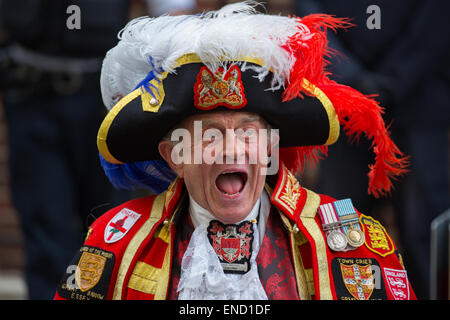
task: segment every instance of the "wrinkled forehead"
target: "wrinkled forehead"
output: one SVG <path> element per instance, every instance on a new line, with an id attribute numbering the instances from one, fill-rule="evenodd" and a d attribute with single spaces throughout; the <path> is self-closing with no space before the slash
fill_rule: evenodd
<path id="1" fill-rule="evenodd" d="M 180 126 L 187 128 L 192 128 L 195 122 L 200 121 L 200 122 L 204 128 L 208 127 L 221 128 L 230 128 L 239 127 L 243 125 L 251 123 L 259 126 L 263 128 L 267 127 L 267 121 L 259 115 L 255 113 L 246 112 L 238 111 L 214 111 L 195 115 L 187 118 L 180 123 Z"/>

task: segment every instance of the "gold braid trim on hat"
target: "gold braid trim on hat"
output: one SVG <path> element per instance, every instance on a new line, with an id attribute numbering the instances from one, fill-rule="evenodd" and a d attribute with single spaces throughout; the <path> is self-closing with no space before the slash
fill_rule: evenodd
<path id="1" fill-rule="evenodd" d="M 115 118 L 124 107 L 133 100 L 140 96 L 141 98 L 143 111 L 157 113 L 164 100 L 165 94 L 163 86 L 163 80 L 167 77 L 168 73 L 166 70 L 158 79 L 154 79 L 149 82 L 153 85 L 150 88 L 153 94 L 156 98 L 152 97 L 152 95 L 141 88 L 137 88 L 121 99 L 109 112 L 103 121 L 98 132 L 97 139 L 97 146 L 103 158 L 108 162 L 114 164 L 123 164 L 123 162 L 115 158 L 110 152 L 107 143 L 107 136 L 111 125 Z M 324 145 L 330 145 L 337 141 L 340 129 L 338 117 L 336 113 L 333 105 L 329 99 L 322 90 L 304 78 L 303 85 L 304 89 L 319 100 L 323 106 L 328 116 L 329 126 L 329 135 Z M 189 53 L 183 55 L 177 59 L 173 67 L 173 69 L 191 63 L 204 63 L 196 53 Z M 263 61 L 257 57 L 247 56 L 237 59 L 232 59 L 226 58 L 222 61 L 240 61 L 252 63 L 261 66 L 265 65 Z"/>

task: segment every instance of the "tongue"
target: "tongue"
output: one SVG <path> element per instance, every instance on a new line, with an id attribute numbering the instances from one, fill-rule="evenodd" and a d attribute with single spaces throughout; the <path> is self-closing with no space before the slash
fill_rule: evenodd
<path id="1" fill-rule="evenodd" d="M 242 188 L 244 184 L 243 178 L 242 178 L 241 174 L 237 173 L 229 173 L 225 174 L 220 174 L 216 181 L 216 184 L 219 190 L 225 193 L 230 194 L 234 194 L 239 192 Z"/>

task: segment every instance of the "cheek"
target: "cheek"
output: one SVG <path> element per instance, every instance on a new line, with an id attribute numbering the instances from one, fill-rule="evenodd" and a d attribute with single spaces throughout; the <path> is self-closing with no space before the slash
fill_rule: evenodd
<path id="1" fill-rule="evenodd" d="M 205 194 L 210 187 L 210 182 L 208 179 L 208 172 L 199 165 L 186 165 L 184 172 L 184 180 L 187 187 L 189 193 L 201 201 L 205 196 Z"/>
<path id="2" fill-rule="evenodd" d="M 266 166 L 268 162 L 268 158 L 270 154 L 270 147 L 264 139 L 258 143 L 248 144 L 246 147 L 246 152 L 249 158 L 250 164 L 254 164 Z"/>
<path id="3" fill-rule="evenodd" d="M 251 185 L 248 186 L 251 187 L 249 191 L 255 194 L 255 195 L 259 195 L 262 190 L 264 187 L 266 180 L 266 175 L 260 173 L 264 172 L 263 165 L 253 165 L 252 175 L 251 180 L 252 178 Z"/>
<path id="4" fill-rule="evenodd" d="M 260 174 L 261 166 L 258 166 L 258 169 L 256 173 L 255 180 L 255 192 L 258 192 L 263 189 L 263 188 L 265 184 L 266 176 Z"/>
<path id="5" fill-rule="evenodd" d="M 195 183 L 195 179 L 192 177 L 195 177 L 196 173 L 196 171 L 189 165 L 184 165 L 183 175 L 184 181 L 190 193 L 192 193 L 197 190 L 198 184 Z"/>

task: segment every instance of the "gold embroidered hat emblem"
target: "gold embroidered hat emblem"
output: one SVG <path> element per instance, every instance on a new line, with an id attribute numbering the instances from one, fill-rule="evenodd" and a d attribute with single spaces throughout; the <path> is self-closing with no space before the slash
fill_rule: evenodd
<path id="1" fill-rule="evenodd" d="M 213 109 L 220 105 L 233 109 L 243 108 L 247 103 L 244 92 L 244 88 L 241 79 L 241 74 L 240 70 L 236 65 L 232 65 L 226 72 L 222 67 L 218 68 L 217 72 L 213 73 L 207 68 L 204 65 L 200 70 L 197 76 L 197 80 L 194 86 L 194 103 L 197 108 L 204 110 L 208 110 Z"/>
<path id="2" fill-rule="evenodd" d="M 83 252 L 75 272 L 75 279 L 78 286 L 81 291 L 84 292 L 94 287 L 99 281 L 103 272 L 107 258 L 96 254 L 87 252 Z"/>

